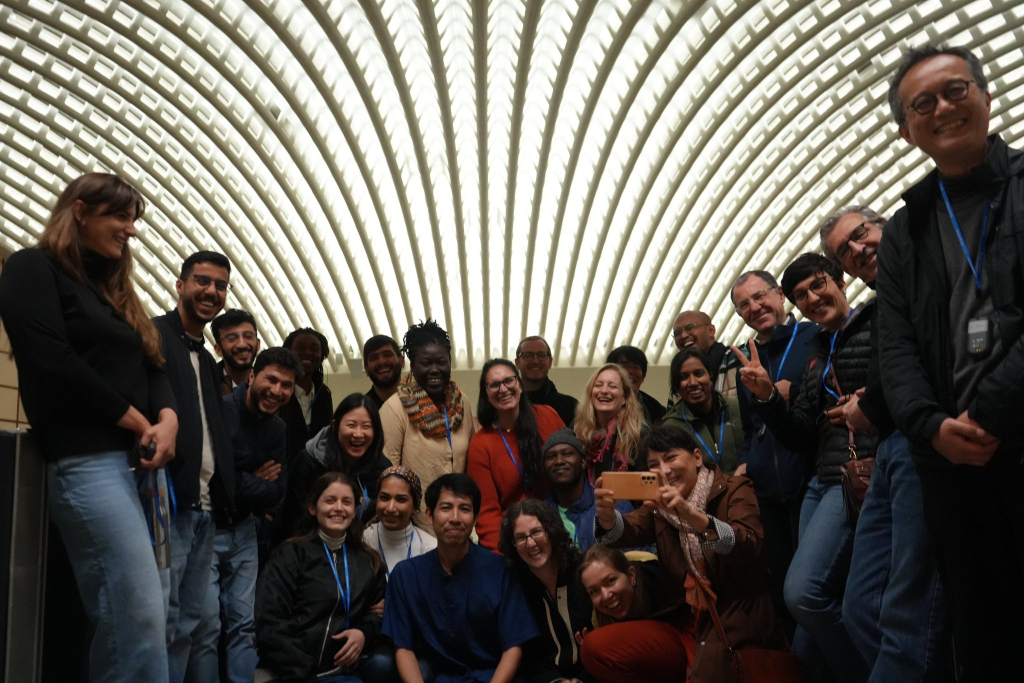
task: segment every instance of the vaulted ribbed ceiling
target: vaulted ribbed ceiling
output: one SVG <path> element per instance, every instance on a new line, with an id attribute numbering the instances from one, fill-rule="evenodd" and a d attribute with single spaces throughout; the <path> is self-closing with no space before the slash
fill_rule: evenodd
<path id="1" fill-rule="evenodd" d="M 667 363 L 674 349 L 668 335 L 675 313 L 694 308 L 710 312 L 726 340 L 743 334 L 727 293 L 736 274 L 753 267 L 780 271 L 796 254 L 816 247 L 816 223 L 839 204 L 866 203 L 891 214 L 902 191 L 931 167 L 921 154 L 898 139 L 885 107 L 886 82 L 905 45 L 929 40 L 968 45 L 986 62 L 994 95 L 992 128 L 1014 144 L 1024 133 L 1024 7 L 1014 1 L 740 2 L 473 0 L 98 1 L 6 0 L 0 8 L 0 248 L 14 250 L 34 243 L 56 196 L 69 180 L 90 169 L 115 171 L 140 187 L 150 204 L 136 245 L 137 281 L 153 313 L 173 306 L 175 277 L 182 258 L 200 247 L 225 252 L 235 267 L 228 304 L 253 311 L 266 341 L 277 344 L 294 327 L 312 325 L 328 334 L 334 370 L 359 367 L 362 340 L 381 331 L 400 339 L 407 325 L 430 315 L 452 335 L 457 367 L 477 367 L 487 357 L 509 355 L 522 336 L 539 333 L 551 340 L 559 366 L 594 366 L 620 342 L 641 346 L 654 363 Z"/>

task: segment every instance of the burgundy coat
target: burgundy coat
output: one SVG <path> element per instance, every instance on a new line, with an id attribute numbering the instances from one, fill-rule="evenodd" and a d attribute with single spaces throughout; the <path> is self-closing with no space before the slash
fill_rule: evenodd
<path id="1" fill-rule="evenodd" d="M 716 469 L 705 513 L 732 526 L 737 540 L 730 554 L 720 555 L 704 547 L 705 566 L 717 599 L 716 605 L 729 643 L 734 649 L 755 648 L 783 648 L 787 642 L 776 616 L 767 585 L 767 571 L 758 559 L 763 541 L 763 530 L 753 484 L 744 476 L 726 476 Z M 610 545 L 617 547 L 632 547 L 653 543 L 657 544 L 659 562 L 666 574 L 673 594 L 684 598 L 687 566 L 677 530 L 647 506 L 623 516 L 624 528 L 622 536 Z M 709 613 L 702 612 L 696 627 L 696 653 L 690 668 L 690 683 L 718 683 L 732 679 L 727 654 Z"/>

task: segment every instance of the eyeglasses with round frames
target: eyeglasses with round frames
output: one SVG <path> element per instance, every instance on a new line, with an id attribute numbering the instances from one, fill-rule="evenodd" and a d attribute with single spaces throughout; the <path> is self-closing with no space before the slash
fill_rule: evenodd
<path id="1" fill-rule="evenodd" d="M 201 289 L 206 289 L 213 283 L 217 291 L 222 292 L 226 292 L 232 287 L 227 280 L 215 280 L 207 276 L 194 273 L 190 276 Z"/>
<path id="2" fill-rule="evenodd" d="M 501 387 L 505 387 L 507 390 L 512 391 L 518 382 L 518 378 L 514 375 L 509 375 L 509 376 L 499 381 L 488 382 L 485 385 L 486 390 L 490 393 L 495 393 L 499 391 Z"/>
<path id="3" fill-rule="evenodd" d="M 969 93 L 969 86 L 977 81 L 962 79 L 956 79 L 948 82 L 940 95 L 948 102 L 963 101 Z M 914 99 L 904 110 L 912 109 L 919 115 L 924 116 L 932 113 L 938 105 L 938 95 L 933 93 L 923 93 Z"/>
<path id="4" fill-rule="evenodd" d="M 826 290 L 828 282 L 827 277 L 822 276 L 811 282 L 807 289 L 797 290 L 793 290 L 793 301 L 799 305 L 807 301 L 809 291 L 819 295 Z"/>
<path id="5" fill-rule="evenodd" d="M 529 533 L 529 535 L 516 535 L 513 539 L 514 545 L 517 547 L 521 547 L 527 543 L 527 540 L 533 540 L 535 544 L 537 544 L 546 537 L 546 531 L 542 528 L 536 528 Z"/>
<path id="6" fill-rule="evenodd" d="M 735 305 L 735 308 L 740 315 L 743 315 L 747 313 L 754 302 L 760 305 L 764 304 L 769 294 L 777 288 L 769 286 L 761 290 L 756 291 L 748 298 L 741 301 Z"/>

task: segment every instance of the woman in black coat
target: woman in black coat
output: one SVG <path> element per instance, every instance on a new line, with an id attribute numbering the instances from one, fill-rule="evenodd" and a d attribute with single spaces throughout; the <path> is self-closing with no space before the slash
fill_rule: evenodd
<path id="1" fill-rule="evenodd" d="M 382 617 L 371 608 L 384 599 L 386 587 L 385 571 L 379 557 L 362 542 L 362 523 L 356 513 L 362 493 L 351 478 L 339 472 L 328 472 L 315 481 L 308 497 L 307 533 L 287 541 L 276 550 L 260 576 L 256 596 L 256 637 L 259 656 L 258 680 L 311 683 L 326 676 L 358 675 L 365 680 L 389 680 L 394 674 L 394 662 L 389 643 L 380 641 Z"/>

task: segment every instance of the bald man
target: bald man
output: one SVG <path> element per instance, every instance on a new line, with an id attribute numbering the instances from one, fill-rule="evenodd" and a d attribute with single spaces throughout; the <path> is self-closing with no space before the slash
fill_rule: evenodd
<path id="1" fill-rule="evenodd" d="M 672 332 L 676 347 L 680 350 L 693 346 L 704 353 L 713 372 L 712 380 L 716 389 L 724 395 L 735 397 L 737 393 L 736 378 L 737 363 L 725 345 L 715 339 L 716 329 L 709 315 L 701 311 L 684 311 L 676 317 Z"/>

